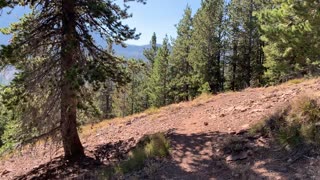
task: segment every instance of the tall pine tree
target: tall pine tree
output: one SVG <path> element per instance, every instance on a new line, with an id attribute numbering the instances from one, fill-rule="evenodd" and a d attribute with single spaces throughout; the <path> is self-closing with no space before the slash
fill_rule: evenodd
<path id="1" fill-rule="evenodd" d="M 146 58 L 148 59 L 151 64 L 152 67 L 155 61 L 155 58 L 157 54 L 158 47 L 157 46 L 157 38 L 155 33 L 153 33 L 150 43 L 150 47 L 151 46 L 149 49 L 145 49 L 143 53 Z"/>
<path id="2" fill-rule="evenodd" d="M 216 93 L 222 90 L 223 76 L 221 66 L 223 43 L 223 24 L 224 0 L 203 0 L 201 7 L 196 14 L 194 18 L 193 23 L 194 30 L 192 34 L 192 44 L 190 52 L 189 61 L 195 71 L 193 77 L 193 81 L 196 82 L 201 89 L 211 91 L 212 93 Z"/>
<path id="3" fill-rule="evenodd" d="M 165 37 L 163 41 L 162 45 L 159 49 L 156 57 L 155 60 L 150 79 L 150 85 L 149 83 L 150 91 L 149 93 L 150 97 L 151 105 L 154 106 L 158 107 L 166 105 L 170 102 L 169 99 L 169 83 L 170 79 L 169 68 L 169 56 L 170 58 L 169 42 L 168 37 Z"/>
<path id="4" fill-rule="evenodd" d="M 228 81 L 228 85 L 231 90 L 239 90 L 251 86 L 258 86 L 262 84 L 262 76 L 264 70 L 262 66 L 264 58 L 262 48 L 263 44 L 260 38 L 259 28 L 258 24 L 257 19 L 254 15 L 254 11 L 260 10 L 261 6 L 257 1 L 249 0 L 241 1 L 243 0 L 232 0 L 228 5 L 228 43 L 229 41 L 228 70 L 227 77 Z"/>
<path id="5" fill-rule="evenodd" d="M 8 100 L 8 104 L 16 104 L 21 105 L 22 101 L 32 103 L 32 101 L 39 100 L 35 110 L 27 105 L 21 108 L 26 115 L 22 117 L 38 129 L 38 133 L 50 133 L 52 130 L 59 129 L 66 159 L 76 159 L 84 155 L 84 150 L 79 138 L 77 131 L 77 113 L 79 109 L 85 109 L 86 103 L 82 101 L 86 95 L 88 95 L 85 83 L 89 83 L 96 89 L 109 77 L 114 81 L 127 82 L 126 77 L 122 70 L 122 61 L 114 57 L 97 45 L 96 45 L 92 36 L 92 32 L 96 32 L 106 39 L 110 38 L 114 42 L 119 44 L 126 40 L 139 38 L 134 29 L 130 29 L 127 25 L 122 25 L 121 20 L 131 17 L 127 12 L 128 6 L 122 9 L 111 0 L 57 0 L 49 1 L 37 0 L 33 1 L 25 0 L 20 1 L 1 1 L 0 7 L 20 5 L 29 6 L 32 10 L 31 14 L 24 16 L 18 23 L 12 24 L 8 29 L 2 29 L 2 32 L 9 34 L 13 33 L 13 37 L 10 45 L 2 48 L 0 55 L 3 65 L 13 65 L 19 70 L 19 74 L 16 79 L 12 84 L 16 90 L 15 101 Z"/>
<path id="6" fill-rule="evenodd" d="M 182 18 L 177 26 L 177 37 L 173 45 L 172 55 L 170 59 L 171 74 L 173 78 L 170 83 L 170 93 L 173 98 L 174 96 L 174 101 L 177 102 L 189 100 L 197 94 L 197 88 L 192 81 L 193 69 L 189 61 L 188 57 L 190 53 L 191 46 L 192 26 L 192 12 L 191 7 L 187 6 L 184 12 L 183 18 Z"/>

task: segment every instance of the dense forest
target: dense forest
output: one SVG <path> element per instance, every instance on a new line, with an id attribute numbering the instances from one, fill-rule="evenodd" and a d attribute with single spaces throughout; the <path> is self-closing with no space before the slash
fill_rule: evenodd
<path id="1" fill-rule="evenodd" d="M 311 0 L 300 1 L 296 0 L 203 0 L 200 9 L 193 15 L 191 7 L 187 6 L 180 21 L 176 26 L 177 36 L 174 40 L 166 36 L 158 47 L 156 33 L 150 38 L 150 48 L 143 51 L 147 61 L 136 59 L 126 59 L 114 56 L 113 45 L 124 44 L 126 40 L 139 38 L 135 31 L 120 22 L 124 19 L 130 18 L 126 6 L 123 10 L 111 0 L 57 0 L 49 1 L 37 0 L 31 1 L 27 0 L 17 1 L 0 0 L 0 10 L 5 7 L 13 8 L 18 5 L 29 6 L 32 11 L 20 19 L 20 21 L 0 30 L 3 34 L 9 34 L 13 36 L 10 44 L 0 46 L 0 69 L 14 66 L 17 70 L 14 80 L 8 85 L 0 88 L 0 145 L 3 152 L 16 146 L 34 142 L 42 137 L 52 137 L 62 140 L 66 158 L 76 158 L 84 154 L 77 130 L 80 125 L 97 122 L 103 120 L 135 114 L 151 108 L 156 108 L 174 103 L 191 100 L 203 93 L 218 93 L 228 91 L 238 91 L 250 87 L 258 87 L 278 84 L 294 78 L 315 76 L 319 74 L 319 46 L 320 17 L 319 2 Z M 108 43 L 107 47 L 97 46 L 91 32 L 97 33 Z"/>

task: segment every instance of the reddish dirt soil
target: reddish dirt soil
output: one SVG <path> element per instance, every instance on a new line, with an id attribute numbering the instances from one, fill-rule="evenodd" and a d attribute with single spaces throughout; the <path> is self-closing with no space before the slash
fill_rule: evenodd
<path id="1" fill-rule="evenodd" d="M 253 137 L 244 131 L 278 109 L 284 106 L 297 96 L 304 95 L 314 95 L 320 97 L 320 79 L 315 79 L 296 84 L 285 84 L 275 87 L 248 89 L 241 92 L 219 94 L 215 96 L 203 96 L 191 102 L 187 102 L 171 105 L 160 109 L 154 112 L 144 113 L 118 120 L 110 121 L 104 125 L 94 126 L 81 136 L 88 157 L 77 163 L 69 163 L 61 160 L 62 148 L 49 142 L 42 142 L 32 148 L 26 147 L 2 158 L 0 165 L 0 179 L 60 179 L 65 178 L 88 179 L 95 179 L 94 175 L 86 176 L 96 169 L 105 167 L 115 161 L 123 159 L 130 149 L 135 146 L 136 142 L 145 135 L 160 132 L 166 132 L 171 142 L 171 157 L 153 165 L 153 170 L 145 170 L 126 176 L 142 179 L 320 179 L 320 155 L 298 156 L 299 152 L 289 154 L 267 137 Z M 232 139 L 240 139 L 243 146 L 243 151 L 235 154 L 228 151 L 229 144 Z"/>

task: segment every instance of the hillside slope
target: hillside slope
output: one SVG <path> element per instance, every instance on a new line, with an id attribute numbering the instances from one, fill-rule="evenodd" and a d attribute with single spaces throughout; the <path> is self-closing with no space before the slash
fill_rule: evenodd
<path id="1" fill-rule="evenodd" d="M 281 151 L 274 151 L 278 148 L 267 138 L 261 137 L 248 137 L 243 135 L 244 131 L 298 96 L 308 94 L 320 95 L 320 79 L 315 79 L 302 82 L 288 83 L 275 87 L 248 89 L 241 92 L 230 92 L 214 96 L 204 95 L 193 101 L 176 104 L 121 119 L 110 120 L 94 125 L 83 127 L 81 137 L 87 155 L 93 159 L 98 158 L 105 164 L 109 164 L 114 159 L 119 159 L 144 135 L 159 132 L 167 132 L 172 148 L 170 158 L 158 164 L 151 175 L 139 174 L 135 176 L 147 178 L 156 177 L 160 179 L 276 179 L 289 179 L 293 178 L 304 179 L 320 178 L 320 174 L 316 170 L 320 168 L 320 158 L 304 158 L 291 163 L 289 157 Z M 54 148 L 51 143 L 40 143 L 32 149 L 28 148 L 20 149 L 20 153 L 16 153 L 3 159 L 0 164 L 0 179 L 11 179 L 19 176 L 23 179 L 37 178 L 57 178 L 78 176 L 96 168 L 87 161 L 90 165 L 66 167 L 58 158 L 62 153 L 62 149 L 58 147 Z M 248 150 L 248 154 L 232 157 L 224 150 L 231 138 L 242 138 L 243 144 Z"/>

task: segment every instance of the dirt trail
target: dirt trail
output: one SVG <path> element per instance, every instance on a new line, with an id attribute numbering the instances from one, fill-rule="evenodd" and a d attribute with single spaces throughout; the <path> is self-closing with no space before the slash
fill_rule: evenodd
<path id="1" fill-rule="evenodd" d="M 276 110 L 282 107 L 296 96 L 312 94 L 320 95 L 320 79 L 306 81 L 298 84 L 286 84 L 275 87 L 248 89 L 241 92 L 220 94 L 215 96 L 203 97 L 192 102 L 186 102 L 165 107 L 154 113 L 144 113 L 127 118 L 125 120 L 113 121 L 100 128 L 93 127 L 92 131 L 83 135 L 82 140 L 88 156 L 95 158 L 94 154 L 101 147 L 115 149 L 102 159 L 106 165 L 109 160 L 108 156 L 115 158 L 122 155 L 116 152 L 121 148 L 125 152 L 144 135 L 159 132 L 168 132 L 172 145 L 172 157 L 159 165 L 156 171 L 146 177 L 156 177 L 156 179 L 292 179 L 320 179 L 320 174 L 316 173 L 320 166 L 320 158 L 305 159 L 289 164 L 286 160 L 278 161 L 283 152 L 275 152 L 268 139 L 258 138 L 254 139 L 241 132 Z M 19 155 L 15 155 L 0 162 L 0 179 L 13 179 L 18 176 L 26 174 L 32 170 L 37 169 L 41 164 L 45 164 L 62 153 L 61 148 L 55 151 L 47 147 L 37 146 L 32 151 L 24 149 Z M 244 155 L 246 157 L 231 157 L 225 149 L 227 139 L 241 138 L 249 153 Z M 244 160 L 228 161 L 232 158 L 239 158 Z M 74 175 L 81 172 L 70 170 Z M 36 176 L 31 175 L 23 178 L 28 179 Z M 123 142 L 127 143 L 122 147 Z M 302 163 L 306 166 L 298 165 Z M 40 173 L 40 169 L 36 173 Z"/>

